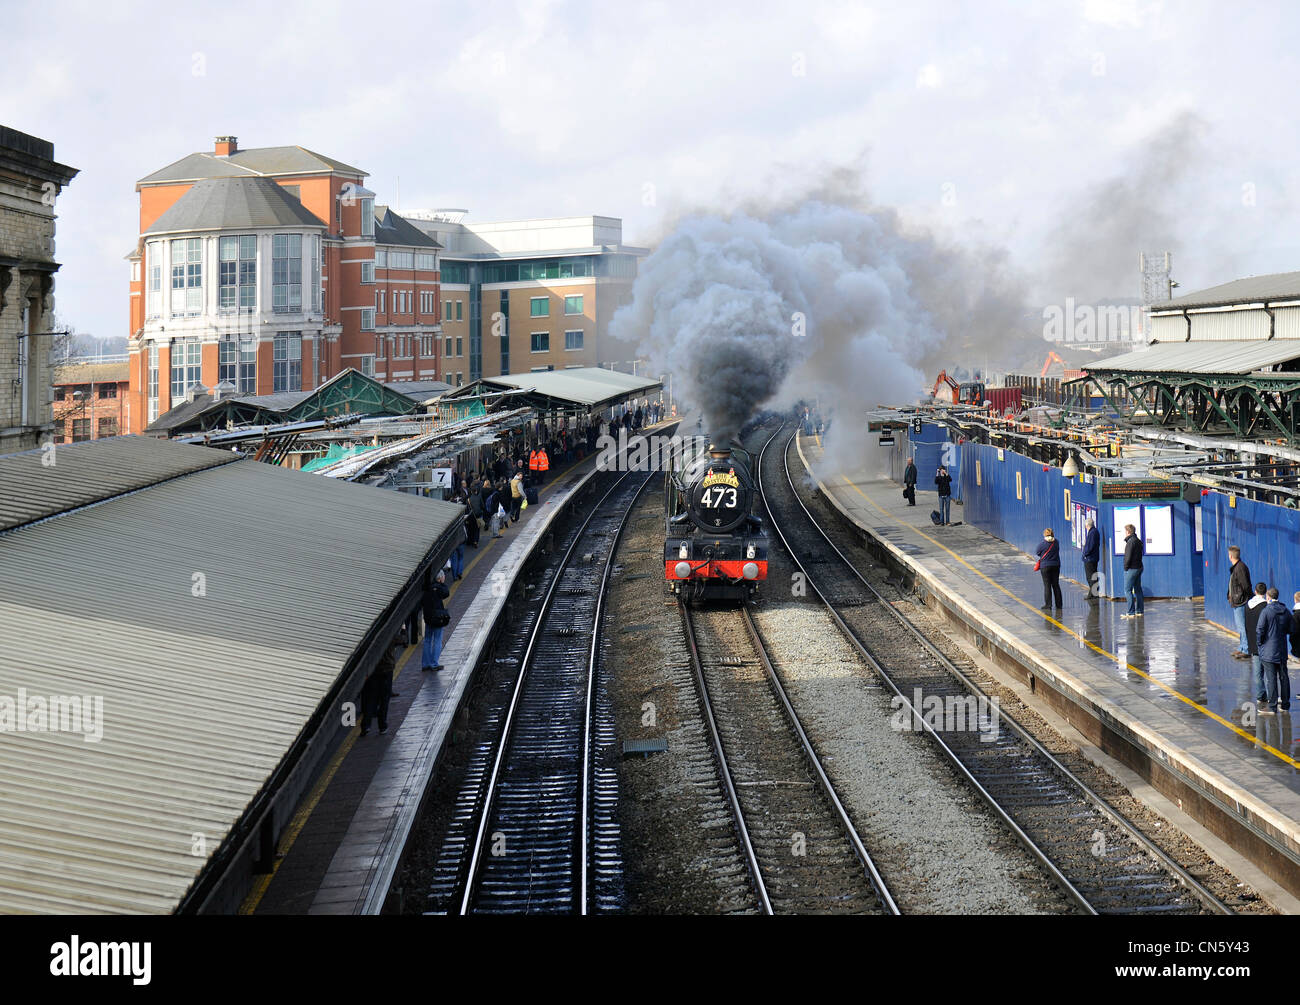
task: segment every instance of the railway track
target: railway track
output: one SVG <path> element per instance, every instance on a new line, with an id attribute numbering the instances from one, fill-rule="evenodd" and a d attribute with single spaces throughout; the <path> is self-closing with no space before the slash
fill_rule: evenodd
<path id="1" fill-rule="evenodd" d="M 616 548 L 631 509 L 654 474 L 603 475 L 610 483 L 586 519 L 565 537 L 563 557 L 552 568 L 534 617 L 526 620 L 517 640 L 523 654 L 504 659 L 521 667 L 512 682 L 500 681 L 494 686 L 504 700 L 490 719 L 498 742 L 483 744 L 473 753 L 429 891 L 429 913 L 585 913 L 617 909 L 621 902 L 621 861 L 615 809 L 617 790 L 615 740 L 612 710 L 601 686 L 600 636 L 607 588 Z"/>
<path id="2" fill-rule="evenodd" d="M 759 461 L 759 491 L 773 528 L 795 564 L 846 637 L 893 691 L 912 726 L 926 731 L 950 761 L 1083 912 L 1091 914 L 1232 914 L 1229 907 L 1071 772 L 1020 724 L 992 709 L 973 727 L 967 712 L 986 699 L 977 686 L 865 578 L 824 529 L 799 495 L 788 459 L 797 430 L 776 450 L 769 449 L 786 428 L 781 426 L 763 446 Z M 960 717 L 932 713 L 934 709 L 961 711 Z"/>
<path id="3" fill-rule="evenodd" d="M 719 772 L 760 909 L 766 914 L 899 914 L 899 910 L 835 792 L 773 668 L 748 609 L 694 609 L 679 601 L 679 608 L 700 699 Z"/>

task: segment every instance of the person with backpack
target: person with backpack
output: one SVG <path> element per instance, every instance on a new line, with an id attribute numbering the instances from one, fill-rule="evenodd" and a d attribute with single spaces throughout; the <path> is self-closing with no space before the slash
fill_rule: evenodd
<path id="1" fill-rule="evenodd" d="M 1143 569 L 1144 545 L 1137 535 L 1135 525 L 1129 524 L 1124 527 L 1126 532 L 1124 554 L 1125 592 L 1129 599 L 1129 606 L 1127 612 L 1120 616 L 1125 619 L 1144 617 L 1144 598 L 1141 580 Z"/>
<path id="2" fill-rule="evenodd" d="M 1040 573 L 1042 579 L 1044 592 L 1044 603 L 1041 610 L 1050 610 L 1054 601 L 1055 606 L 1059 611 L 1063 606 L 1063 598 L 1059 580 L 1061 565 L 1059 542 L 1055 539 L 1053 530 L 1049 527 L 1043 530 L 1043 540 L 1037 547 L 1038 562 L 1035 567 Z"/>
<path id="3" fill-rule="evenodd" d="M 426 631 L 422 653 L 422 671 L 439 671 L 443 668 L 440 662 L 443 634 L 443 629 L 450 623 L 450 616 L 442 602 L 449 597 L 449 590 L 446 584 L 446 568 L 437 574 L 436 578 L 431 578 L 426 574 L 425 588 L 422 604 Z"/>
<path id="4" fill-rule="evenodd" d="M 1272 587 L 1267 590 L 1267 603 L 1259 617 L 1257 629 L 1257 643 L 1263 671 L 1266 699 L 1258 708 L 1258 714 L 1269 715 L 1289 710 L 1290 698 L 1289 679 L 1287 669 L 1287 647 L 1293 625 L 1291 613 L 1280 601 L 1278 588 Z"/>

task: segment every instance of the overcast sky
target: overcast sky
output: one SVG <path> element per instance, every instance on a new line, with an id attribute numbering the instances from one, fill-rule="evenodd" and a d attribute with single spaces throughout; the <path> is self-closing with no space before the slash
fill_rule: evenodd
<path id="1" fill-rule="evenodd" d="M 474 221 L 593 213 L 623 217 L 625 242 L 649 244 L 682 212 L 796 197 L 838 166 L 859 171 L 873 199 L 954 241 L 1005 244 L 1044 304 L 1077 297 L 1136 295 L 1138 244 L 1172 252 L 1183 293 L 1243 275 L 1300 269 L 1292 212 L 1297 203 L 1294 43 L 1300 16 L 1290 4 L 1229 5 L 1091 0 L 1047 4 L 665 3 L 493 2 L 444 4 L 228 3 L 201 10 L 129 1 L 6 5 L 0 48 L 0 123 L 54 141 L 57 159 L 81 170 L 59 201 L 57 310 L 83 333 L 127 335 L 127 254 L 138 233 L 136 180 L 227 133 L 244 147 L 298 144 L 360 166 L 381 200 L 402 208 L 464 207 Z"/>

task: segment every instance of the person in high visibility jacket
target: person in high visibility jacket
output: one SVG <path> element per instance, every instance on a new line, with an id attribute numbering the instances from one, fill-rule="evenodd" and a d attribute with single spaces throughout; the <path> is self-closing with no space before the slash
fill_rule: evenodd
<path id="1" fill-rule="evenodd" d="M 538 452 L 539 476 L 539 481 L 544 481 L 549 470 L 550 464 L 548 452 L 545 448 L 539 448 Z"/>
<path id="2" fill-rule="evenodd" d="M 541 476 L 541 471 L 539 455 L 541 453 L 539 449 L 535 448 L 529 452 L 529 481 L 534 484 L 539 483 Z"/>

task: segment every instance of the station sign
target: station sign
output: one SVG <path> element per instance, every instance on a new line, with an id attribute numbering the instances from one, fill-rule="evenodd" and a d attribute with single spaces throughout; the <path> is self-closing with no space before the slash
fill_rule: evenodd
<path id="1" fill-rule="evenodd" d="M 1176 501 L 1184 499 L 1184 487 L 1182 481 L 1152 478 L 1106 478 L 1097 480 L 1097 499 L 1102 502 L 1133 501 L 1141 502 L 1162 501 Z"/>
<path id="2" fill-rule="evenodd" d="M 895 430 L 901 430 L 906 428 L 906 423 L 901 421 L 879 420 L 869 420 L 868 427 L 868 432 L 880 432 L 885 435 L 889 435 Z"/>

